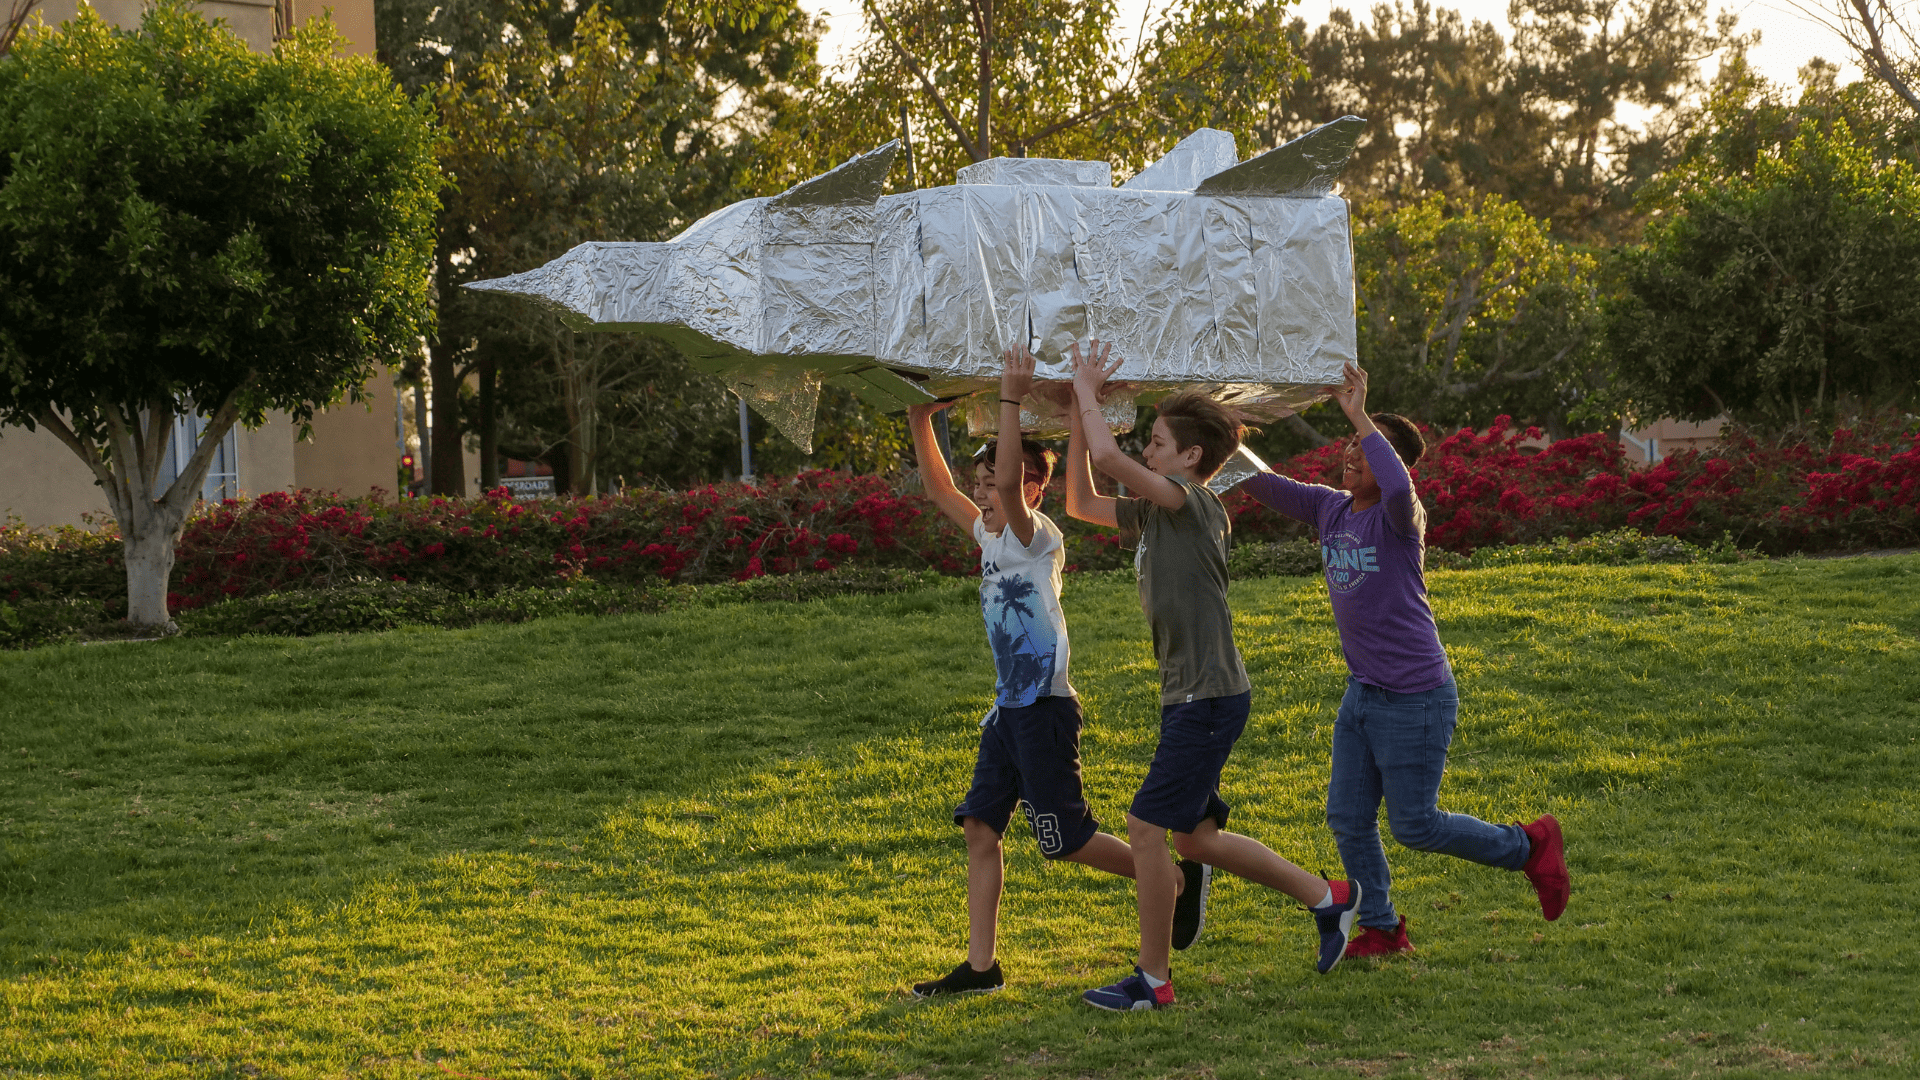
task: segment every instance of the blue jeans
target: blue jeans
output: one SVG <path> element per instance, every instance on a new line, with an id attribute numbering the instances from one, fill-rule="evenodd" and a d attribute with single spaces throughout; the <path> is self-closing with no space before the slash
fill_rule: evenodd
<path id="1" fill-rule="evenodd" d="M 1438 809 L 1437 798 L 1457 717 L 1458 695 L 1455 682 L 1412 695 L 1391 692 L 1350 677 L 1334 727 L 1327 815 L 1347 876 L 1361 885 L 1363 894 L 1358 920 L 1363 925 L 1391 929 L 1399 923 L 1390 896 L 1391 877 L 1379 833 L 1378 810 L 1384 797 L 1391 831 L 1396 841 L 1413 850 L 1437 852 L 1500 868 L 1519 870 L 1528 856 L 1531 844 L 1519 825 L 1502 826 Z"/>

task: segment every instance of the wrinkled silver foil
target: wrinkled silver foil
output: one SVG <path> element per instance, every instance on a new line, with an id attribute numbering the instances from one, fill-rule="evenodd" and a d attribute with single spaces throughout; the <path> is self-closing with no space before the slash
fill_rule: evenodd
<path id="1" fill-rule="evenodd" d="M 1219 494 L 1223 494 L 1261 472 L 1268 471 L 1267 463 L 1243 444 L 1226 461 L 1215 475 L 1208 482 L 1207 487 Z"/>
<path id="2" fill-rule="evenodd" d="M 998 158 L 963 168 L 957 185 L 881 196 L 898 144 L 892 142 L 775 197 L 742 201 L 708 216 L 666 243 L 588 243 L 537 269 L 467 287 L 517 296 L 552 308 L 575 330 L 641 332 L 663 337 L 722 380 L 802 449 L 810 452 L 819 388 L 837 385 L 890 412 L 925 401 L 961 398 L 973 434 L 995 431 L 1002 351 L 1024 342 L 1038 359 L 1036 380 L 1070 380 L 1064 353 L 1073 342 L 1107 341 L 1124 361 L 1104 414 L 1114 430 L 1130 429 L 1136 408 L 1181 387 L 1206 388 L 1251 421 L 1272 420 L 1316 401 L 1357 355 L 1348 208 L 1332 191 L 1365 121 L 1349 116 L 1242 163 L 1230 134 L 1202 128 L 1117 189 L 1106 162 Z M 1037 393 L 1023 402 L 1022 425 L 1041 435 L 1065 433 L 1064 417 L 1050 398 Z"/>

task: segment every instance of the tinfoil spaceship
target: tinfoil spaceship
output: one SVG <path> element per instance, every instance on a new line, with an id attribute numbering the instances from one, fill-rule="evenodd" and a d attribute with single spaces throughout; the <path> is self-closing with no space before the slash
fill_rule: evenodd
<path id="1" fill-rule="evenodd" d="M 1113 342 L 1129 392 L 1109 399 L 1106 418 L 1117 431 L 1131 427 L 1136 407 L 1181 386 L 1207 388 L 1252 421 L 1274 419 L 1318 399 L 1357 352 L 1348 205 L 1332 191 L 1366 121 L 1346 116 L 1243 163 L 1230 133 L 1201 128 L 1116 189 L 1107 162 L 996 158 L 960 169 L 957 185 L 881 195 L 899 144 L 889 143 L 773 197 L 746 200 L 714 212 L 666 243 L 586 242 L 536 270 L 468 285 L 546 304 L 577 330 L 640 332 L 664 338 L 723 381 L 802 449 L 809 451 L 821 384 L 843 386 L 890 412 L 918 402 L 973 396 L 963 407 L 974 434 L 994 430 L 1002 350 L 1024 341 L 1040 361 L 1036 379 L 1069 380 L 1062 350 L 1089 337 Z M 1023 428 L 1065 431 L 1050 399 L 1024 401 Z"/>

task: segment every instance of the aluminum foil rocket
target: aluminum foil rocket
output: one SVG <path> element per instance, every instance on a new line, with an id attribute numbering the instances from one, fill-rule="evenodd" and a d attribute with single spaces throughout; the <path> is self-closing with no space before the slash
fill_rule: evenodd
<path id="1" fill-rule="evenodd" d="M 994 430 L 1002 350 L 1024 341 L 1041 361 L 1037 379 L 1068 380 L 1063 352 L 1074 341 L 1109 340 L 1125 362 L 1117 375 L 1134 389 L 1110 399 L 1108 421 L 1118 430 L 1131 426 L 1135 407 L 1180 386 L 1208 388 L 1253 421 L 1273 419 L 1316 400 L 1357 354 L 1348 206 L 1331 191 L 1366 121 L 1349 116 L 1242 163 L 1230 133 L 1201 128 L 1117 189 L 1105 162 L 997 158 L 960 169 L 956 185 L 882 196 L 882 187 L 899 145 L 892 142 L 774 197 L 745 200 L 705 217 L 667 243 L 584 243 L 544 267 L 467 286 L 549 305 L 577 330 L 644 332 L 667 339 L 727 384 L 808 452 L 820 385 L 847 387 L 882 408 L 973 395 L 964 411 L 975 434 Z M 1025 402 L 1022 425 L 1043 433 L 1065 431 L 1052 402 L 1036 397 Z"/>

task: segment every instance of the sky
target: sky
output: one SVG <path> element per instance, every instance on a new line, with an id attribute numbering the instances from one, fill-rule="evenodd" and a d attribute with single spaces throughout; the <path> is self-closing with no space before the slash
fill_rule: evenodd
<path id="1" fill-rule="evenodd" d="M 1719 6 L 1738 13 L 1740 30 L 1760 29 L 1763 40 L 1748 54 L 1757 71 L 1774 80 L 1793 86 L 1798 69 L 1814 56 L 1843 64 L 1842 83 L 1861 77 L 1844 43 L 1829 30 L 1795 10 L 1790 0 L 1732 0 Z M 823 58 L 831 65 L 857 39 L 862 29 L 859 0 L 799 0 L 804 8 L 828 19 L 829 30 L 823 45 Z M 1434 0 L 1434 7 L 1458 10 L 1470 21 L 1477 19 L 1489 22 L 1505 33 L 1508 0 Z M 1334 0 L 1301 0 L 1293 10 L 1311 26 L 1322 23 Z M 1124 22 L 1136 28 L 1148 0 L 1118 0 Z M 1356 12 L 1372 7 L 1371 2 L 1343 2 L 1339 5 Z"/>

